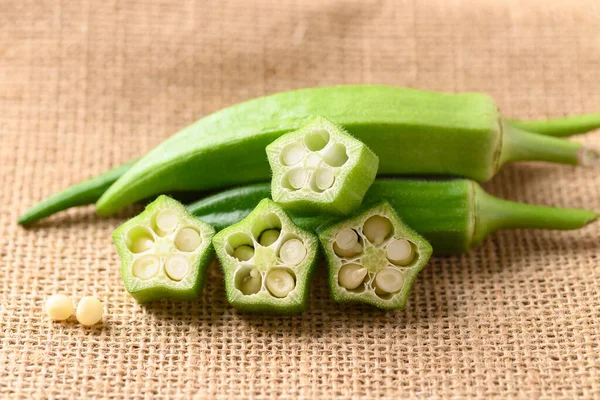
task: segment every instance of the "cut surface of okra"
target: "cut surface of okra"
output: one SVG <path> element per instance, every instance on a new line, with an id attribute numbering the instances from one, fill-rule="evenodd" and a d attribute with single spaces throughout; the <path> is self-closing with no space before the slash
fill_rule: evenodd
<path id="1" fill-rule="evenodd" d="M 291 220 L 279 205 L 268 199 L 264 199 L 258 205 L 244 220 L 221 231 L 214 237 L 213 242 L 218 257 L 224 271 L 227 299 L 234 307 L 246 311 L 294 313 L 303 311 L 307 302 L 309 282 L 318 250 L 318 239 L 314 235 L 295 226 Z"/>
<path id="2" fill-rule="evenodd" d="M 203 287 L 206 273 L 213 256 L 211 241 L 215 231 L 212 227 L 190 214 L 183 205 L 167 196 L 161 195 L 142 212 L 113 231 L 113 240 L 121 259 L 121 274 L 127 291 L 140 303 L 166 298 L 185 300 L 190 300 L 199 297 Z"/>
<path id="3" fill-rule="evenodd" d="M 360 212 L 358 215 L 334 224 L 323 231 L 319 237 L 325 252 L 329 273 L 329 284 L 333 298 L 339 302 L 360 302 L 370 304 L 383 309 L 396 309 L 404 306 L 414 279 L 420 270 L 424 267 L 432 253 L 432 249 L 429 243 L 405 225 L 386 201 Z"/>
<path id="4" fill-rule="evenodd" d="M 379 159 L 367 146 L 347 133 L 340 127 L 323 117 L 317 117 L 299 130 L 284 135 L 266 147 L 266 151 L 273 174 L 271 191 L 273 200 L 288 209 L 311 212 L 321 211 L 337 214 L 346 214 L 360 205 L 366 192 L 376 177 Z"/>

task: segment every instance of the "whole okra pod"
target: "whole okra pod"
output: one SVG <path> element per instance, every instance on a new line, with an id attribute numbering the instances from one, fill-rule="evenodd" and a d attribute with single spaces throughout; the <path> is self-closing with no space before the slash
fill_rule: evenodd
<path id="1" fill-rule="evenodd" d="M 60 192 L 36 204 L 21 215 L 18 222 L 23 225 L 30 224 L 55 213 L 72 207 L 95 203 L 107 189 L 129 170 L 131 169 L 137 160 L 119 166 L 83 182 L 75 184 Z M 589 114 L 542 120 L 528 120 L 508 119 L 508 125 L 528 131 L 550 136 L 567 136 L 591 131 L 600 128 L 600 114 Z M 282 133 L 296 129 L 300 124 L 287 114 L 285 120 L 290 126 L 280 126 L 278 130 Z M 346 121 L 345 126 L 352 131 L 360 131 L 361 128 L 357 126 L 357 122 Z M 300 109 L 299 114 L 300 119 L 305 118 L 305 112 Z"/>
<path id="2" fill-rule="evenodd" d="M 164 142 L 141 159 L 106 191 L 96 204 L 99 215 L 111 215 L 127 205 L 156 194 L 180 190 L 205 190 L 269 179 L 271 173 L 263 151 L 267 145 L 286 132 L 300 128 L 316 115 L 322 115 L 338 123 L 369 147 L 380 158 L 379 174 L 388 175 L 442 174 L 466 177 L 481 181 L 489 180 L 506 162 L 536 160 L 578 165 L 598 162 L 598 153 L 578 143 L 531 133 L 515 127 L 501 117 L 495 104 L 488 96 L 481 94 L 448 94 L 382 86 L 338 86 L 286 92 L 249 101 L 220 111 L 198 121 Z"/>
<path id="3" fill-rule="evenodd" d="M 480 244 L 486 237 L 498 230 L 516 228 L 531 228 L 569 230 L 581 228 L 597 219 L 599 214 L 591 210 L 557 208 L 527 204 L 504 200 L 488 194 L 474 181 L 463 179 L 438 180 L 377 179 L 369 189 L 364 199 L 365 205 L 386 199 L 405 223 L 430 242 L 436 254 L 451 254 L 466 252 Z M 262 183 L 231 189 L 203 199 L 188 206 L 188 210 L 218 230 L 235 223 L 242 219 L 255 207 L 259 200 L 270 195 L 270 183 Z M 315 231 L 324 222 L 335 221 L 335 217 L 320 215 L 307 217 L 291 215 L 296 224 L 306 229 Z"/>

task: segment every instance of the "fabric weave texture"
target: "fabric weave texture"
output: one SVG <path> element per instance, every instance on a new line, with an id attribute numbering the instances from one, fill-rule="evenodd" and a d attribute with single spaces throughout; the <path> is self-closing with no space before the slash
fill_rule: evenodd
<path id="1" fill-rule="evenodd" d="M 298 316 L 247 315 L 235 311 L 226 303 L 222 273 L 213 266 L 201 301 L 186 303 L 164 301 L 144 307 L 136 304 L 124 289 L 119 272 L 119 259 L 109 236 L 114 228 L 141 209 L 134 206 L 107 220 L 96 217 L 92 206 L 64 212 L 24 230 L 15 223 L 19 214 L 39 200 L 70 185 L 143 154 L 189 123 L 221 108 L 254 97 L 295 88 L 341 84 L 384 84 L 445 91 L 479 91 L 491 94 L 507 117 L 538 118 L 600 111 L 600 4 L 593 0 L 540 0 L 286 1 L 233 1 L 0 0 L 0 285 L 0 397 L 13 399 L 150 398 L 348 399 L 353 398 L 600 398 L 600 223 L 572 232 L 518 230 L 496 234 L 466 256 L 435 257 L 416 280 L 405 310 L 385 313 L 365 306 L 339 305 L 332 301 L 322 272 L 314 279 L 308 311 Z M 540 204 L 600 210 L 600 169 L 530 163 L 508 166 L 485 188 L 504 198 Z M 97 295 L 107 306 L 103 324 L 89 329 L 75 322 L 51 323 L 42 312 L 45 299 L 53 293 L 66 293 L 76 301 L 86 295 Z M 572 139 L 600 147 L 600 131 Z"/>

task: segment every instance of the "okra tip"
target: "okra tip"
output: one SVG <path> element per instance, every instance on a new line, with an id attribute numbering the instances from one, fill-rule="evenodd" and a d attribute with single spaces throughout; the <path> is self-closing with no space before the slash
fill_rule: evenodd
<path id="1" fill-rule="evenodd" d="M 581 148 L 578 156 L 580 165 L 585 166 L 600 165 L 600 151 L 597 149 L 585 146 Z"/>

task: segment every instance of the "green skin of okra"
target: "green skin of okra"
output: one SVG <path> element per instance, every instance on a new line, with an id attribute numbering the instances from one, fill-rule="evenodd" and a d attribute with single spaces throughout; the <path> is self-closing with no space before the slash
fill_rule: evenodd
<path id="1" fill-rule="evenodd" d="M 433 247 L 435 254 L 455 254 L 467 252 L 478 245 L 488 236 L 497 230 L 516 228 L 531 228 L 568 230 L 581 228 L 597 219 L 599 214 L 589 210 L 556 208 L 527 204 L 504 200 L 488 194 L 474 181 L 464 179 L 444 180 L 421 180 L 393 179 L 387 180 L 377 179 L 370 188 L 364 199 L 365 205 L 386 199 L 406 224 L 425 237 Z M 201 200 L 187 207 L 192 213 L 219 230 L 244 218 L 260 200 L 270 195 L 270 185 L 266 183 L 245 186 L 225 191 Z M 316 216 L 292 216 L 295 223 L 303 228 L 314 231 L 320 226 L 335 221 L 336 217 L 320 215 Z"/>
<path id="2" fill-rule="evenodd" d="M 95 203 L 117 180 L 133 167 L 138 160 L 134 160 L 128 163 L 121 165 L 90 179 L 73 185 L 62 191 L 55 194 L 31 207 L 20 216 L 18 222 L 23 225 L 30 224 L 55 213 L 73 207 Z M 600 114 L 589 114 L 541 120 L 524 120 L 512 119 L 506 120 L 506 125 L 526 131 L 548 136 L 563 137 L 592 131 L 600 127 Z M 293 129 L 299 124 L 287 114 L 286 120 L 291 122 L 292 126 L 280 129 L 282 133 Z M 299 110 L 300 114 L 304 116 L 304 110 Z M 543 147 L 543 142 L 538 144 Z"/>
<path id="3" fill-rule="evenodd" d="M 332 119 L 369 147 L 380 158 L 379 175 L 449 175 L 465 177 L 480 181 L 488 181 L 507 161 L 534 160 L 573 164 L 589 164 L 597 158 L 597 153 L 584 148 L 582 144 L 526 132 L 503 121 L 495 104 L 488 96 L 476 93 L 450 94 L 384 86 L 338 86 L 286 92 L 256 99 L 221 110 L 198 121 L 164 142 L 141 159 L 106 191 L 96 204 L 98 215 L 108 216 L 133 203 L 156 194 L 182 190 L 205 190 L 267 180 L 271 174 L 264 152 L 265 147 L 283 134 L 300 128 L 317 114 Z"/>
<path id="4" fill-rule="evenodd" d="M 315 235 L 296 226 L 283 209 L 271 200 L 263 198 L 249 214 L 242 220 L 225 228 L 215 235 L 213 242 L 216 253 L 224 272 L 226 293 L 229 303 L 236 308 L 248 312 L 272 312 L 284 314 L 302 313 L 305 309 L 309 293 L 309 283 L 312 277 L 319 250 L 318 240 Z M 294 272 L 295 287 L 287 296 L 280 298 L 274 296 L 267 290 L 266 281 L 269 270 L 282 268 Z M 302 261 L 296 265 L 286 264 L 279 253 L 283 247 L 283 243 L 290 239 L 299 239 L 303 244 L 306 250 L 306 254 Z M 240 274 L 256 267 L 263 276 L 263 286 L 258 293 L 250 294 L 244 294 L 239 287 L 243 278 Z M 268 246 L 263 246 L 259 244 L 261 233 L 271 229 L 280 229 L 280 236 L 276 242 Z M 234 252 L 236 248 L 243 245 L 251 245 L 254 249 L 254 254 L 251 259 L 243 261 L 234 258 Z"/>
<path id="5" fill-rule="evenodd" d="M 203 289 L 208 268 L 214 257 L 212 242 L 215 231 L 213 227 L 190 214 L 183 205 L 167 196 L 161 195 L 154 201 L 140 214 L 124 223 L 113 232 L 112 237 L 121 260 L 121 275 L 126 289 L 140 304 L 162 299 L 191 300 L 199 298 Z M 175 279 L 167 273 L 166 260 L 170 257 L 182 257 L 187 261 L 188 271 L 182 276 Z M 151 257 L 157 260 L 157 268 L 154 276 L 142 278 L 135 274 L 135 264 L 145 257 Z M 163 210 L 172 211 L 177 217 L 177 222 L 172 231 L 166 232 L 160 230 L 157 226 L 155 217 Z M 191 248 L 183 248 L 177 244 L 177 238 L 184 229 L 192 229 L 199 234 L 200 244 Z M 136 240 L 147 239 L 152 243 L 141 249 L 136 249 Z"/>

